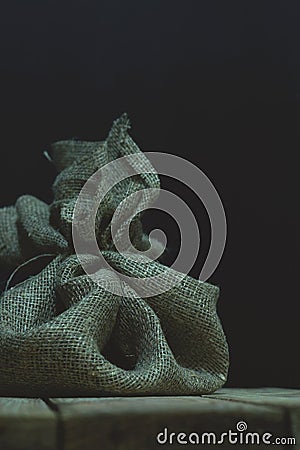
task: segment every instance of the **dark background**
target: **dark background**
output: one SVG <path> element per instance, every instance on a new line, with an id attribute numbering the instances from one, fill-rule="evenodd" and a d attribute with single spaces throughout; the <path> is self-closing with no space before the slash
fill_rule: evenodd
<path id="1" fill-rule="evenodd" d="M 298 158 L 296 130 L 297 82 L 300 65 L 298 54 L 299 3 L 291 1 L 150 1 L 31 1 L 13 0 L 2 5 L 0 17 L 0 62 L 1 174 L 0 180 L 1 206 L 12 204 L 20 194 L 29 193 L 51 202 L 51 184 L 55 175 L 54 168 L 42 155 L 52 141 L 72 137 L 94 140 L 104 139 L 113 120 L 126 110 L 133 123 L 132 135 L 144 151 L 162 151 L 183 156 L 198 165 L 212 180 L 223 200 L 228 222 L 228 238 L 226 250 L 220 265 L 210 280 L 221 287 L 219 311 L 230 345 L 231 365 L 228 386 L 275 386 L 298 387 L 300 374 L 298 349 L 299 323 L 297 256 L 299 251 Z M 204 233 L 203 252 L 191 273 L 196 276 L 205 257 L 209 240 L 208 220 L 201 205 L 178 183 L 165 179 L 162 186 L 172 189 L 192 204 Z M 170 220 L 148 214 L 146 218 L 148 229 L 159 220 L 170 233 L 171 253 L 176 250 L 176 230 Z"/>

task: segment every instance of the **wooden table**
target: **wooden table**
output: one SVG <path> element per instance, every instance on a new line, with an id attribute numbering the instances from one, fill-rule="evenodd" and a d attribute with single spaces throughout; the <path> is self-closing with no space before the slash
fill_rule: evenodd
<path id="1" fill-rule="evenodd" d="M 300 448 L 300 390 L 275 388 L 249 389 L 230 389 L 226 388 L 208 396 L 196 397 L 142 397 L 66 398 L 37 399 L 0 397 L 0 450 L 77 450 L 112 449 L 123 450 L 132 449 L 143 450 L 159 448 L 211 448 L 215 447 L 232 448 L 269 448 L 268 441 L 272 444 L 276 439 L 281 439 L 275 448 Z M 214 440 L 223 442 L 222 444 L 213 445 Z M 244 444 L 248 432 L 248 445 Z M 236 439 L 240 439 L 239 443 L 232 443 Z M 229 430 L 232 431 L 229 443 Z M 296 439 L 296 443 L 287 439 Z M 221 433 L 228 433 L 223 438 Z M 255 445 L 259 438 L 260 445 Z M 196 445 L 198 436 L 200 444 Z M 202 433 L 214 433 L 209 435 Z"/>

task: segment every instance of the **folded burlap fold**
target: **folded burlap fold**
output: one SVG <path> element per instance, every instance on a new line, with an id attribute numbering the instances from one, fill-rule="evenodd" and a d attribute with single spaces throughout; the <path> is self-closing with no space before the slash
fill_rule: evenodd
<path id="1" fill-rule="evenodd" d="M 163 293 L 145 298 L 137 288 L 122 281 L 122 275 L 140 278 L 161 273 L 165 268 L 161 263 L 142 258 L 135 260 L 117 252 L 111 238 L 110 225 L 114 212 L 122 200 L 130 194 L 144 188 L 159 188 L 159 180 L 155 172 L 128 178 L 113 188 L 99 207 L 95 224 L 95 232 L 100 250 L 112 268 L 116 269 L 120 275 L 104 266 L 99 271 L 99 282 L 95 283 L 83 269 L 74 250 L 72 239 L 72 223 L 75 204 L 82 187 L 91 175 L 106 164 L 122 156 L 141 152 L 128 134 L 128 118 L 124 115 L 115 122 L 105 142 L 60 141 L 52 146 L 53 161 L 60 172 L 54 183 L 54 201 L 50 206 L 32 196 L 26 195 L 19 198 L 14 206 L 0 209 L 0 265 L 13 270 L 25 262 L 40 255 L 52 255 L 51 261 L 39 273 L 4 291 L 0 299 L 0 395 L 41 396 L 71 396 L 181 394 L 200 394 L 209 393 L 221 387 L 226 380 L 228 367 L 228 346 L 216 310 L 219 288 L 186 276 L 175 286 Z M 130 234 L 133 245 L 142 251 L 149 247 L 149 240 L 142 230 L 140 213 L 131 222 Z M 97 256 L 87 253 L 85 257 L 93 261 Z M 114 293 L 121 284 L 123 295 Z"/>

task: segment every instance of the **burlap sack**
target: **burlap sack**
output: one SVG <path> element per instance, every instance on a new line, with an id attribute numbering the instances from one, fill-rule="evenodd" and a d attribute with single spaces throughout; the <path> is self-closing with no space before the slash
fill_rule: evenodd
<path id="1" fill-rule="evenodd" d="M 97 284 L 84 272 L 74 251 L 71 234 L 74 206 L 79 193 L 85 182 L 97 169 L 123 155 L 140 152 L 128 133 L 128 118 L 124 115 L 114 123 L 106 142 L 61 141 L 53 145 L 53 160 L 60 172 L 54 183 L 54 201 L 50 206 L 32 196 L 26 195 L 19 198 L 14 206 L 0 209 L 0 263 L 2 267 L 13 269 L 34 257 L 50 254 L 52 259 L 39 273 L 4 291 L 0 300 L 0 394 L 28 396 L 92 396 L 107 395 L 200 394 L 209 393 L 224 385 L 228 368 L 228 350 L 225 338 L 216 310 L 219 289 L 207 283 L 202 283 L 187 276 L 176 286 L 162 294 L 148 298 L 138 297 L 133 286 L 126 285 L 115 272 L 106 268 L 101 268 L 101 283 Z M 159 180 L 156 174 L 150 173 L 122 181 L 106 196 L 97 213 L 96 233 L 99 246 L 109 264 L 123 274 L 136 277 L 143 277 L 160 273 L 166 267 L 155 261 L 133 260 L 116 252 L 110 236 L 110 220 L 116 208 L 125 195 L 147 187 L 159 187 Z M 149 244 L 137 215 L 131 228 L 131 237 L 135 246 L 141 250 L 146 249 Z M 121 284 L 124 295 L 114 295 L 114 287 Z M 92 261 L 95 256 L 86 254 Z"/>

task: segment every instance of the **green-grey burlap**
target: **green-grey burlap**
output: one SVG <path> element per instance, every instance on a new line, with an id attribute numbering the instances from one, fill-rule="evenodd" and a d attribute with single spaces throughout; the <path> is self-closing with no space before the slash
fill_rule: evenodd
<path id="1" fill-rule="evenodd" d="M 105 164 L 121 156 L 141 152 L 128 134 L 128 118 L 124 115 L 115 121 L 105 142 L 60 141 L 52 146 L 53 160 L 59 172 L 54 184 L 54 201 L 50 206 L 32 196 L 24 195 L 18 199 L 15 206 L 0 209 L 0 265 L 11 270 L 39 255 L 53 255 L 44 269 L 16 285 L 5 290 L 0 299 L 0 395 L 71 396 L 181 394 L 202 394 L 212 392 L 225 383 L 228 367 L 228 350 L 226 340 L 216 310 L 219 288 L 186 276 L 179 284 L 163 294 L 145 298 L 138 297 L 134 287 L 124 283 L 114 271 L 104 267 L 101 271 L 101 282 L 96 284 L 83 270 L 74 251 L 71 233 L 74 206 L 79 193 L 88 178 Z M 166 267 L 156 261 L 133 260 L 116 251 L 110 235 L 110 221 L 117 206 L 125 197 L 140 189 L 159 186 L 159 178 L 154 172 L 125 179 L 108 193 L 98 210 L 95 227 L 98 245 L 109 264 L 122 274 L 142 278 L 160 273 Z M 136 216 L 130 230 L 133 244 L 140 250 L 148 249 L 148 240 L 142 231 L 140 216 Z M 121 285 L 124 296 L 113 294 L 114 287 Z M 86 254 L 92 261 L 95 256 Z"/>

